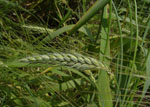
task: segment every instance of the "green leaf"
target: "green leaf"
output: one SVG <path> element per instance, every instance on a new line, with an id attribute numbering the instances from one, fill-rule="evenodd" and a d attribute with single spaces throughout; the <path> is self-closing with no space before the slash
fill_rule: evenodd
<path id="1" fill-rule="evenodd" d="M 112 100 L 112 96 L 109 81 L 110 83 L 108 74 L 106 70 L 101 70 L 99 73 L 98 81 L 97 82 L 97 86 L 99 94 L 99 101 L 101 106 L 102 104 L 102 107 L 112 107 L 113 105 Z M 109 67 L 110 66 L 110 62 L 107 58 L 103 57 L 106 56 L 110 57 L 110 50 L 109 37 L 108 33 L 109 34 L 108 16 L 108 7 L 107 5 L 104 9 L 103 13 L 102 24 L 101 35 L 100 50 L 101 54 L 100 52 L 100 59 L 105 65 Z"/>
<path id="2" fill-rule="evenodd" d="M 144 97 L 150 86 L 150 48 L 149 51 L 147 55 L 146 64 L 146 76 L 143 90 L 142 96 L 140 100 L 139 105 L 142 101 L 142 100 Z"/>
<path id="3" fill-rule="evenodd" d="M 65 32 L 66 32 L 73 28 L 74 25 L 68 25 L 63 27 L 59 29 L 58 29 L 50 34 L 50 35 L 44 38 L 41 42 L 42 43 L 50 42 L 51 40 Z M 83 26 L 83 27 L 80 28 L 79 31 L 84 33 L 85 35 L 89 36 L 92 41 L 93 39 L 91 32 L 87 29 L 87 28 Z"/>
<path id="4" fill-rule="evenodd" d="M 76 31 L 88 21 L 99 11 L 111 0 L 97 0 L 92 6 L 82 17 L 75 25 L 69 32 L 69 36 L 70 35 L 72 34 Z"/>

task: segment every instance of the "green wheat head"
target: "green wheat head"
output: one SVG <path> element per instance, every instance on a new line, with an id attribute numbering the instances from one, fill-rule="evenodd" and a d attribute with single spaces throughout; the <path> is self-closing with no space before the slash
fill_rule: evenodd
<path id="1" fill-rule="evenodd" d="M 107 69 L 102 63 L 95 59 L 90 57 L 84 56 L 80 54 L 75 53 L 77 54 L 61 53 L 51 53 L 44 55 L 40 55 L 32 56 L 21 59 L 20 58 L 20 62 L 24 62 L 32 64 L 36 63 L 40 63 L 44 64 L 45 63 L 49 63 L 53 65 L 57 65 L 56 64 L 58 65 L 74 68 L 78 70 L 85 70 L 100 69 Z"/>

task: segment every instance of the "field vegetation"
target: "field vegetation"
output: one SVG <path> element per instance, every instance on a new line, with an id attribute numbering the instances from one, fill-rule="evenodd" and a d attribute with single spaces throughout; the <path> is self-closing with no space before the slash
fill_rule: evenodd
<path id="1" fill-rule="evenodd" d="M 150 0 L 0 0 L 0 107 L 146 107 L 150 106 L 150 39 Z"/>

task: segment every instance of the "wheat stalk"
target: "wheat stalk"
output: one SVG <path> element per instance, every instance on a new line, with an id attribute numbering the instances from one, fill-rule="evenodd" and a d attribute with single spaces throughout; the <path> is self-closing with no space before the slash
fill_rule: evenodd
<path id="1" fill-rule="evenodd" d="M 45 63 L 56 64 L 69 67 L 74 68 L 78 70 L 85 70 L 100 69 L 107 69 L 107 67 L 105 67 L 102 63 L 95 59 L 90 57 L 84 56 L 80 54 L 75 53 L 77 54 L 61 53 L 51 53 L 44 55 L 40 55 L 32 56 L 21 59 L 20 60 L 21 62 L 32 63 Z"/>

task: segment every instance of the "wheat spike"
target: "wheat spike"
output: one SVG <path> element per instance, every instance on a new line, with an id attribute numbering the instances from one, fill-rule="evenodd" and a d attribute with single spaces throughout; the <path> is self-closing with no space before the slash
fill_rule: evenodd
<path id="1" fill-rule="evenodd" d="M 95 59 L 90 57 L 84 56 L 80 54 L 76 54 L 62 53 L 51 53 L 44 55 L 40 55 L 32 56 L 21 59 L 20 58 L 20 62 L 33 63 L 49 63 L 54 65 L 57 64 L 63 66 L 65 66 L 77 69 L 78 70 L 85 70 L 100 69 L 107 69 L 102 63 Z"/>

